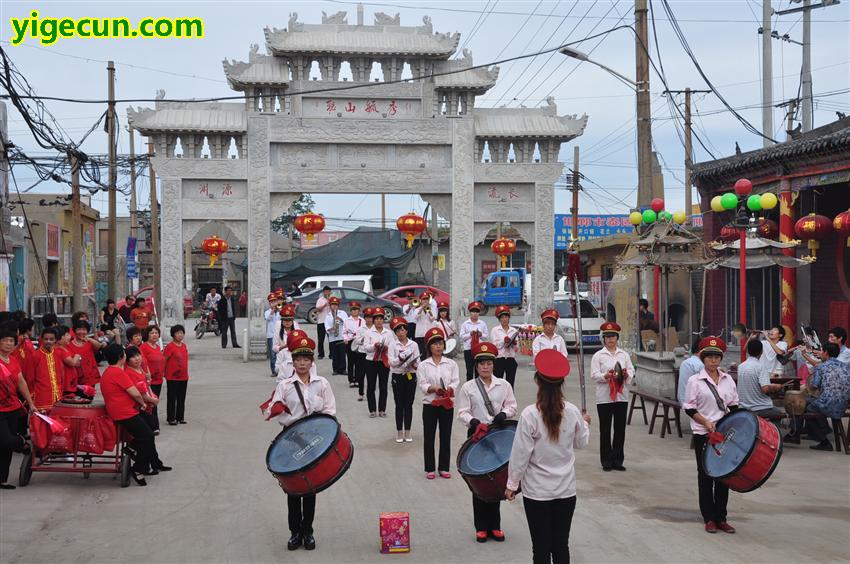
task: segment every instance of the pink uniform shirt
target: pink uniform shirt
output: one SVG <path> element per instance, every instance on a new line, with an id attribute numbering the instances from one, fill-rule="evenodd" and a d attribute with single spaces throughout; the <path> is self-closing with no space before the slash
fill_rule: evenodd
<path id="1" fill-rule="evenodd" d="M 329 383 L 326 378 L 310 373 L 309 382 L 306 386 L 296 375 L 278 383 L 269 406 L 281 400 L 288 408 L 290 413 L 283 412 L 278 417 L 278 421 L 282 426 L 286 427 L 307 416 L 316 413 L 335 415 L 336 411 L 335 398 Z M 306 407 L 302 404 L 295 386 L 301 389 Z"/>
<path id="2" fill-rule="evenodd" d="M 494 343 L 498 351 L 497 358 L 515 358 L 518 344 L 516 341 L 512 346 L 507 347 L 505 341 L 505 336 L 509 339 L 514 337 L 518 330 L 509 326 L 507 330 L 503 329 L 501 325 L 497 325 L 491 329 L 490 336 L 491 343 Z"/>
<path id="3" fill-rule="evenodd" d="M 685 402 L 682 406 L 684 410 L 696 409 L 698 413 L 707 419 L 715 423 L 725 415 L 726 411 L 720 409 L 714 396 L 708 386 L 715 385 L 704 368 L 703 370 L 690 378 L 686 387 Z M 718 394 L 723 401 L 727 410 L 732 405 L 738 405 L 738 395 L 735 382 L 729 374 L 720 371 L 720 377 L 716 387 Z M 694 434 L 707 434 L 709 429 L 698 423 L 692 417 L 690 425 Z"/>
<path id="4" fill-rule="evenodd" d="M 457 394 L 458 419 L 468 427 L 472 419 L 477 419 L 483 423 L 491 424 L 493 417 L 489 413 L 476 381 L 477 377 L 472 380 L 465 382 Z M 485 389 L 492 405 L 495 415 L 503 411 L 508 418 L 516 417 L 517 409 L 517 402 L 512 388 L 506 380 L 500 378 L 492 377 L 489 386 L 485 384 Z"/>
<path id="5" fill-rule="evenodd" d="M 423 404 L 429 404 L 438 397 L 436 393 L 428 393 L 428 388 L 432 386 L 440 386 L 440 379 L 446 389 L 450 388 L 457 392 L 460 383 L 458 366 L 456 362 L 446 357 L 442 357 L 439 364 L 435 364 L 433 358 L 429 357 L 420 363 L 417 372 L 418 384 L 423 394 Z"/>

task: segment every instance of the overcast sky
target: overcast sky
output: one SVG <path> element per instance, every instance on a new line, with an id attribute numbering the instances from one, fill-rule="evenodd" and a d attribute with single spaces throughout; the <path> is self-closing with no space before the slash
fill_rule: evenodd
<path id="1" fill-rule="evenodd" d="M 222 58 L 247 60 L 249 45 L 258 42 L 264 52 L 264 26 L 286 27 L 289 13 L 295 11 L 303 23 L 321 23 L 322 12 L 349 11 L 349 22 L 356 22 L 356 4 L 351 2 L 161 1 L 129 2 L 20 2 L 0 0 L 0 38 L 8 54 L 39 95 L 103 99 L 107 90 L 106 58 L 117 63 L 117 98 L 153 98 L 157 89 L 165 89 L 169 98 L 233 96 L 223 76 Z M 581 146 L 581 170 L 588 178 L 580 204 L 581 213 L 623 213 L 635 204 L 636 168 L 633 94 L 630 88 L 598 67 L 554 54 L 503 64 L 497 86 L 476 101 L 478 106 L 545 104 L 546 96 L 555 96 L 560 114 L 588 114 L 589 120 L 584 136 L 562 146 L 561 159 L 572 165 L 573 144 Z M 471 48 L 476 65 L 536 51 L 584 38 L 623 23 L 633 23 L 632 2 L 612 0 L 569 2 L 495 0 L 475 2 L 396 1 L 365 3 L 365 22 L 372 23 L 374 12 L 401 13 L 401 25 L 420 25 L 424 14 L 430 15 L 435 32 L 461 32 L 461 45 Z M 672 8 L 701 67 L 726 100 L 757 128 L 761 128 L 761 35 L 761 4 L 756 1 L 671 1 Z M 126 17 L 136 21 L 146 17 L 203 17 L 206 36 L 201 39 L 125 39 L 97 40 L 67 39 L 45 48 L 30 39 L 22 46 L 10 46 L 10 17 L 26 17 L 34 7 L 45 17 Z M 850 0 L 812 13 L 812 57 L 815 127 L 835 120 L 837 111 L 850 113 L 850 94 L 817 96 L 850 87 Z M 664 88 L 656 74 L 651 75 L 654 143 L 663 160 L 668 209 L 683 209 L 684 151 L 670 107 L 661 94 Z M 746 131 L 714 95 L 694 95 L 695 129 L 706 145 L 716 157 L 733 155 L 736 141 L 744 151 L 762 147 L 762 139 Z M 653 60 L 663 65 L 670 89 L 708 89 L 674 33 L 660 0 L 652 1 L 661 56 L 652 44 Z M 332 218 L 328 229 L 349 229 L 380 218 L 379 196 L 315 196 L 318 211 Z M 627 76 L 634 76 L 634 38 L 630 30 L 620 30 L 576 46 L 600 62 Z M 802 50 L 797 44 L 773 40 L 774 104 L 797 96 Z M 70 138 L 80 138 L 106 107 L 50 101 L 48 105 Z M 14 109 L 10 107 L 10 138 L 27 152 L 40 153 Z M 421 212 L 425 206 L 418 197 L 388 196 L 389 222 L 412 208 Z M 795 40 L 802 41 L 801 14 L 773 17 L 773 28 Z M 98 130 L 82 147 L 90 153 L 106 153 L 106 135 Z M 118 105 L 122 129 L 118 152 L 127 153 L 126 104 Z M 775 109 L 773 138 L 785 139 L 783 109 Z M 568 193 L 556 191 L 556 213 L 569 213 Z M 29 185 L 37 178 L 22 166 L 15 170 L 19 183 Z M 696 162 L 712 159 L 695 139 Z M 773 8 L 780 10 L 799 5 L 787 0 L 773 0 Z M 106 194 L 95 195 L 94 206 L 106 212 Z M 36 190 L 68 192 L 68 187 L 41 185 Z M 147 188 L 140 194 L 140 206 L 148 207 Z M 127 199 L 119 195 L 120 206 L 126 211 Z"/>

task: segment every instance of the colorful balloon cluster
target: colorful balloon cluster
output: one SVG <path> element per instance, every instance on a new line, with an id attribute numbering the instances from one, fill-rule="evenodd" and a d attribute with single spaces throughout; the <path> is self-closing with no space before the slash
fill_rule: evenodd
<path id="1" fill-rule="evenodd" d="M 764 210 L 770 210 L 776 207 L 778 203 L 778 199 L 776 195 L 772 193 L 764 193 L 759 195 L 751 194 L 752 190 L 752 183 L 747 179 L 740 179 L 735 183 L 734 192 L 730 192 L 717 196 L 713 197 L 710 204 L 712 211 L 720 213 L 721 212 L 735 209 L 739 203 L 739 198 L 746 198 L 745 202 L 748 209 L 752 212 L 758 212 Z"/>
<path id="2" fill-rule="evenodd" d="M 638 211 L 634 211 L 630 213 L 629 218 L 630 223 L 634 226 L 638 226 L 642 224 L 652 224 L 658 221 L 669 222 L 671 221 L 679 225 L 684 224 L 687 217 L 685 212 L 681 211 L 677 211 L 672 213 L 664 209 L 664 200 L 660 198 L 654 198 L 650 204 L 650 209 L 647 209 L 642 212 Z"/>

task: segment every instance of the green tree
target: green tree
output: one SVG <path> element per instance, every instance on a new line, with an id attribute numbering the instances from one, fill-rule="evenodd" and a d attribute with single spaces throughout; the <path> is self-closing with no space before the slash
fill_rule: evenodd
<path id="1" fill-rule="evenodd" d="M 309 194 L 302 194 L 289 208 L 286 213 L 272 220 L 271 225 L 274 231 L 282 235 L 288 235 L 288 228 L 297 216 L 311 211 L 315 206 L 315 202 Z M 299 237 L 296 231 L 295 238 Z"/>

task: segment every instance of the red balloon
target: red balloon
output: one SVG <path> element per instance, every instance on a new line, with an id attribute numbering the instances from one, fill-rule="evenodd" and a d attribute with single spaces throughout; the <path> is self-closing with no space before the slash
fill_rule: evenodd
<path id="1" fill-rule="evenodd" d="M 734 187 L 735 193 L 739 196 L 745 196 L 751 193 L 753 188 L 752 183 L 747 179 L 743 178 L 736 181 Z"/>
<path id="2" fill-rule="evenodd" d="M 661 212 L 664 208 L 664 200 L 660 198 L 653 198 L 650 205 L 651 209 L 657 213 Z"/>

